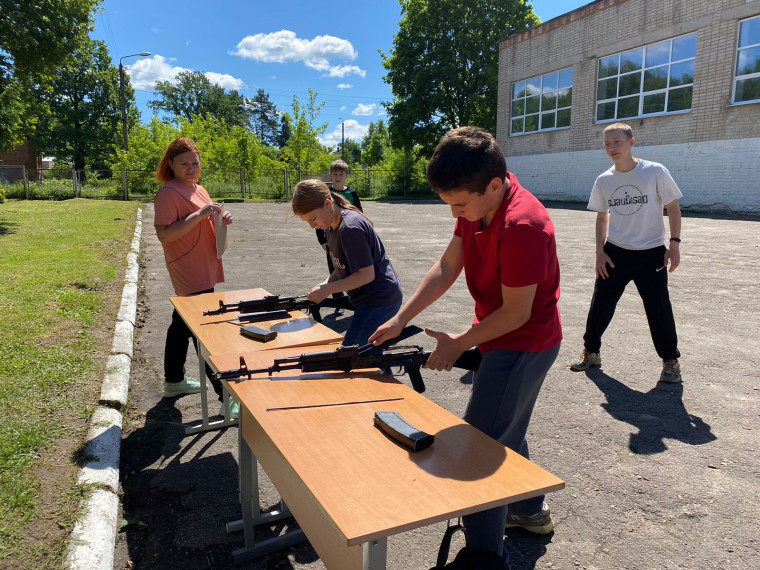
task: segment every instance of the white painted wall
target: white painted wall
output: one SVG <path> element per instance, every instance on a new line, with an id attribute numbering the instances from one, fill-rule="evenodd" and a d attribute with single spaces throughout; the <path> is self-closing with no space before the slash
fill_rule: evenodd
<path id="1" fill-rule="evenodd" d="M 678 144 L 634 147 L 634 156 L 661 163 L 668 168 L 683 194 L 680 204 L 687 209 L 760 213 L 760 138 L 751 138 Z M 509 171 L 515 173 L 523 186 L 543 200 L 566 200 L 587 202 L 595 178 L 612 164 L 601 147 L 598 151 L 583 151 L 506 157 Z"/>

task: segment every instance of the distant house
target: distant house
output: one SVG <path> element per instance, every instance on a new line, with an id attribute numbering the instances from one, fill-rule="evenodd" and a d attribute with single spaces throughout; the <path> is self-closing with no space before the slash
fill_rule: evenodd
<path id="1" fill-rule="evenodd" d="M 6 152 L 0 152 L 0 181 L 5 182 L 17 182 L 23 179 L 23 171 L 19 166 L 25 166 L 27 170 L 27 176 L 30 178 L 36 176 L 37 172 L 42 168 L 42 157 L 37 151 L 33 141 L 28 140 L 12 151 Z"/>
<path id="2" fill-rule="evenodd" d="M 587 200 L 595 177 L 612 164 L 601 149 L 603 128 L 611 122 L 624 121 L 632 125 L 637 140 L 634 155 L 663 163 L 670 170 L 684 194 L 682 205 L 710 211 L 737 211 L 760 212 L 760 0 L 598 0 L 500 42 L 497 139 L 507 158 L 508 166 L 526 187 L 543 199 Z"/>

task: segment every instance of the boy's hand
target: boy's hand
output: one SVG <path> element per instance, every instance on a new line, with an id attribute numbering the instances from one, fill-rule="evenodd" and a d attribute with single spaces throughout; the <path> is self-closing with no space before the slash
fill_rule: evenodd
<path id="1" fill-rule="evenodd" d="M 328 251 L 328 244 L 326 243 L 322 244 L 321 245 L 322 249 L 326 252 Z"/>
<path id="2" fill-rule="evenodd" d="M 307 295 L 307 298 L 311 301 L 316 303 L 320 303 L 330 295 L 331 293 L 326 283 L 323 283 L 314 287 Z"/>
<path id="3" fill-rule="evenodd" d="M 437 340 L 437 346 L 433 351 L 424 367 L 430 369 L 441 371 L 443 370 L 450 371 L 458 358 L 463 354 L 464 350 L 459 345 L 457 338 L 447 333 L 436 331 L 426 328 L 425 333 Z"/>
<path id="4" fill-rule="evenodd" d="M 670 260 L 669 272 L 673 272 L 680 264 L 680 244 L 674 241 L 670 243 L 670 247 L 666 249 L 666 252 L 664 258 L 664 266 L 667 267 Z"/>
<path id="5" fill-rule="evenodd" d="M 382 325 L 369 337 L 368 342 L 372 343 L 376 346 L 397 337 L 405 327 L 407 323 L 403 323 L 395 316 Z"/>
<path id="6" fill-rule="evenodd" d="M 610 277 L 607 269 L 607 265 L 609 265 L 611 269 L 615 267 L 610 257 L 603 251 L 598 251 L 596 255 L 596 264 L 595 269 L 597 277 L 604 279 Z"/>

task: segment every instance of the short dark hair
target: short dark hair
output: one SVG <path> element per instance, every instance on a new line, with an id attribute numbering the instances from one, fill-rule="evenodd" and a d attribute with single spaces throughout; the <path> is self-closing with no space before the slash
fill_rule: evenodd
<path id="1" fill-rule="evenodd" d="M 457 190 L 465 190 L 480 194 L 484 193 L 492 178 L 498 178 L 504 181 L 507 175 L 507 166 L 505 157 L 492 134 L 478 127 L 466 126 L 450 130 L 441 139 L 427 165 L 427 179 L 433 191 L 439 194 Z"/>
<path id="2" fill-rule="evenodd" d="M 341 159 L 336 159 L 331 163 L 329 171 L 331 173 L 335 171 L 345 171 L 348 175 L 349 167 L 347 163 Z"/>

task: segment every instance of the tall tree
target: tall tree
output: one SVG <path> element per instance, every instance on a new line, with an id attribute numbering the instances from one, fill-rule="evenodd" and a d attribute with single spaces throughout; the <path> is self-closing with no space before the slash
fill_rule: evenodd
<path id="1" fill-rule="evenodd" d="M 11 149 L 21 142 L 36 121 L 30 114 L 35 112 L 44 113 L 44 108 L 35 108 L 30 90 L 37 83 L 43 83 L 56 72 L 57 66 L 79 46 L 92 26 L 91 14 L 102 0 L 37 0 L 32 4 L 27 0 L 0 0 L 0 149 Z"/>
<path id="2" fill-rule="evenodd" d="M 245 107 L 250 117 L 251 126 L 251 130 L 256 133 L 265 144 L 272 146 L 277 144 L 279 121 L 279 113 L 275 105 L 270 101 L 269 96 L 263 89 L 259 89 L 255 97 L 251 99 L 245 99 Z"/>
<path id="3" fill-rule="evenodd" d="M 384 159 L 387 151 L 390 147 L 390 140 L 388 130 L 383 120 L 379 120 L 377 123 L 371 122 L 368 127 L 368 133 L 362 141 L 362 160 L 369 166 L 375 166 L 381 163 Z"/>
<path id="4" fill-rule="evenodd" d="M 183 117 L 191 121 L 197 116 L 221 120 L 230 125 L 248 127 L 250 122 L 244 107 L 244 99 L 235 89 L 228 92 L 220 85 L 212 83 L 201 71 L 183 71 L 176 76 L 176 84 L 169 81 L 158 81 L 154 90 L 158 93 L 159 99 L 148 102 L 148 106 L 155 112 L 164 112 L 172 118 Z"/>
<path id="5" fill-rule="evenodd" d="M 85 168 L 106 169 L 115 156 L 121 140 L 119 87 L 118 70 L 112 65 L 108 49 L 102 41 L 87 39 L 74 53 L 59 66 L 57 74 L 48 88 L 39 90 L 41 99 L 49 106 L 50 114 L 40 119 L 35 139 L 39 149 L 56 157 L 58 161 L 66 161 L 79 171 Z M 127 94 L 133 98 L 133 90 L 127 85 Z"/>
<path id="6" fill-rule="evenodd" d="M 395 146 L 409 148 L 419 143 L 427 153 L 431 150 L 446 130 L 465 125 L 476 125 L 493 132 L 496 126 L 498 62 L 498 40 L 518 31 L 541 23 L 529 3 L 522 0 L 481 0 L 477 1 L 445 0 L 399 0 L 402 10 L 402 16 L 390 55 L 382 54 L 384 67 L 389 72 L 383 79 L 391 85 L 394 100 L 387 105 L 391 138 Z"/>
<path id="7" fill-rule="evenodd" d="M 296 171 L 297 178 L 329 165 L 330 158 L 319 143 L 318 136 L 324 133 L 327 127 L 327 123 L 316 126 L 316 122 L 325 102 L 317 103 L 317 93 L 310 88 L 308 101 L 305 105 L 301 104 L 296 95 L 293 96 L 292 114 L 285 115 L 289 123 L 291 134 L 287 143 L 282 150 L 283 159 Z"/>

